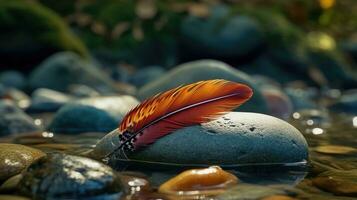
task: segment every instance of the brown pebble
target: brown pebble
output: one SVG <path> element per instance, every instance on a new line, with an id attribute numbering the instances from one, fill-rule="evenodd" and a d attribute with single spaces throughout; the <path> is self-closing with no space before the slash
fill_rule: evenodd
<path id="1" fill-rule="evenodd" d="M 273 196 L 266 197 L 261 200 L 297 200 L 296 198 L 288 197 L 290 196 L 280 195 L 271 195 Z"/>
<path id="2" fill-rule="evenodd" d="M 5 180 L 19 173 L 35 161 L 42 157 L 46 155 L 46 154 L 39 150 L 34 148 L 28 147 L 23 145 L 15 144 L 0 143 L 0 182 Z"/>
<path id="3" fill-rule="evenodd" d="M 195 191 L 199 191 L 203 194 L 208 193 L 212 194 L 212 191 L 216 190 L 217 193 L 221 193 L 225 188 L 238 184 L 238 178 L 232 174 L 227 172 L 223 170 L 217 166 L 212 166 L 212 167 L 201 169 L 193 169 L 185 171 L 164 183 L 159 187 L 159 192 L 169 194 L 187 193 L 187 194 L 191 193 Z"/>
<path id="4" fill-rule="evenodd" d="M 322 146 L 319 146 L 315 148 L 315 151 L 319 153 L 330 154 L 342 154 L 340 155 L 347 154 L 357 154 L 357 149 L 352 147 L 345 146 L 333 145 L 326 145 Z"/>
<path id="5" fill-rule="evenodd" d="M 330 192 L 336 195 L 348 196 L 352 196 L 357 197 L 357 183 L 356 181 L 344 180 L 343 178 L 331 176 L 325 176 L 321 177 L 317 177 L 312 180 L 313 184 L 317 187 L 328 192 Z"/>

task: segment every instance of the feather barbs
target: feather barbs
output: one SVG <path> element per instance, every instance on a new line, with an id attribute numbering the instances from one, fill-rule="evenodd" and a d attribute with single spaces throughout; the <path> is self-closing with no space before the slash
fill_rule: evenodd
<path id="1" fill-rule="evenodd" d="M 157 139 L 177 129 L 210 121 L 237 107 L 249 99 L 253 93 L 251 88 L 246 85 L 220 79 L 212 80 L 202 81 L 184 86 L 181 86 L 156 95 L 146 100 L 129 112 L 123 119 L 119 127 L 120 137 L 121 144 L 119 148 L 123 148 L 131 150 L 135 150 L 139 147 L 152 143 Z"/>

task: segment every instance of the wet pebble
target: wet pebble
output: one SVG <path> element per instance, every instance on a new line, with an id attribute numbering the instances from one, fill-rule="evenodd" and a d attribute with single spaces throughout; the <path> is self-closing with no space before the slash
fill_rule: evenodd
<path id="1" fill-rule="evenodd" d="M 234 69 L 230 66 L 222 62 L 214 60 L 200 60 L 198 61 L 189 62 L 181 65 L 177 66 L 159 78 L 151 82 L 139 89 L 138 94 L 138 99 L 143 100 L 156 94 L 179 86 L 196 82 L 204 80 L 215 79 L 224 79 L 249 85 L 253 90 L 254 94 L 252 98 L 237 109 L 240 111 L 246 111 L 266 113 L 268 112 L 267 104 L 259 88 L 250 76 L 238 70 Z"/>
<path id="2" fill-rule="evenodd" d="M 218 200 L 252 200 L 263 199 L 268 198 L 274 195 L 285 196 L 294 196 L 298 193 L 290 186 L 285 185 L 275 186 L 264 186 L 248 184 L 239 184 L 239 185 L 230 189 L 225 193 L 217 197 Z"/>
<path id="3" fill-rule="evenodd" d="M 54 90 L 43 88 L 42 88 L 35 90 L 32 94 L 32 99 L 30 107 L 27 108 L 27 112 L 54 112 L 57 110 L 66 103 L 70 101 L 73 98 L 68 95 Z"/>
<path id="4" fill-rule="evenodd" d="M 341 112 L 353 114 L 357 114 L 357 91 L 352 91 L 354 92 L 349 92 L 345 94 L 343 94 L 339 100 L 335 103 L 329 106 L 330 109 L 336 112 Z"/>
<path id="5" fill-rule="evenodd" d="M 122 96 L 94 97 L 90 98 L 86 98 L 70 102 L 62 107 L 57 112 L 52 122 L 48 125 L 48 130 L 55 133 L 63 133 L 70 134 L 74 133 L 95 132 L 108 132 L 116 128 L 120 122 L 127 112 L 134 107 L 139 103 L 135 98 L 131 96 L 124 95 Z"/>
<path id="6" fill-rule="evenodd" d="M 76 156 L 54 153 L 55 154 L 50 154 L 45 158 L 41 159 L 37 162 L 32 164 L 23 174 L 23 178 L 20 182 L 18 188 L 21 192 L 21 193 L 34 199 L 92 199 L 115 200 L 119 199 L 122 194 L 122 187 L 119 179 L 115 172 L 109 167 L 99 162 L 87 158 Z"/>
<path id="7" fill-rule="evenodd" d="M 357 197 L 357 169 L 354 169 L 350 170 L 332 170 L 324 172 L 319 175 L 315 178 L 312 181 L 315 186 L 321 189 L 332 193 L 336 195 Z"/>
<path id="8" fill-rule="evenodd" d="M 12 88 L 2 87 L 1 86 L 0 93 L 1 98 L 6 99 L 12 100 L 19 108 L 24 109 L 28 108 L 31 102 L 31 100 L 29 96 L 25 93 L 22 91 L 15 88 Z"/>
<path id="9" fill-rule="evenodd" d="M 324 146 L 319 146 L 315 148 L 315 151 L 320 153 L 329 154 L 341 155 L 352 154 L 357 154 L 357 149 L 352 147 L 336 145 L 322 145 Z"/>
<path id="10" fill-rule="evenodd" d="M 172 164 L 191 165 L 232 165 L 253 164 L 293 163 L 306 162 L 308 155 L 307 145 L 306 141 L 300 132 L 290 124 L 277 118 L 263 114 L 239 112 L 232 112 L 223 116 L 216 120 L 197 126 L 193 126 L 180 129 L 156 141 L 142 150 L 128 155 L 130 159 L 141 161 L 148 161 Z M 114 155 L 111 162 L 114 166 L 117 161 Z"/>
<path id="11" fill-rule="evenodd" d="M 27 167 L 32 163 L 45 155 L 42 151 L 32 148 L 23 145 L 13 144 L 0 143 L 0 182 L 4 181 L 12 176 L 13 176 L 20 173 Z"/>
<path id="12" fill-rule="evenodd" d="M 212 167 L 201 169 L 193 169 L 185 171 L 172 178 L 164 183 L 159 187 L 158 191 L 162 193 L 174 195 L 217 195 L 224 192 L 226 189 L 235 185 L 238 183 L 238 178 L 234 175 L 221 169 L 220 167 L 216 166 L 210 166 Z"/>
<path id="13" fill-rule="evenodd" d="M 8 135 L 13 134 L 17 134 L 31 132 L 38 131 L 39 127 L 35 125 L 33 119 L 16 106 L 15 105 L 12 101 L 8 100 L 0 100 L 0 136 Z"/>

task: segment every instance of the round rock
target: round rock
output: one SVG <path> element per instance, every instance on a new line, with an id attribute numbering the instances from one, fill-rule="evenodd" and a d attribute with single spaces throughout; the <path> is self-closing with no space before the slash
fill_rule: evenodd
<path id="1" fill-rule="evenodd" d="M 263 96 L 258 86 L 253 80 L 253 78 L 243 72 L 239 71 L 224 63 L 219 61 L 213 60 L 200 60 L 186 63 L 178 66 L 166 73 L 166 74 L 144 86 L 138 91 L 138 95 L 139 99 L 143 100 L 158 93 L 183 85 L 192 83 L 204 80 L 215 79 L 225 79 L 231 81 L 242 83 L 249 85 L 253 90 L 254 94 L 252 98 L 237 109 L 240 111 L 246 111 L 267 113 L 268 111 L 267 105 Z"/>
<path id="2" fill-rule="evenodd" d="M 58 110 L 63 105 L 71 100 L 71 96 L 65 94 L 54 90 L 43 88 L 42 88 L 35 90 L 32 94 L 32 100 L 31 105 L 27 108 L 27 112 L 54 112 Z"/>
<path id="3" fill-rule="evenodd" d="M 64 92 L 69 90 L 70 85 L 75 84 L 84 84 L 94 88 L 100 91 L 107 92 L 111 92 L 115 91 L 114 84 L 112 80 L 106 74 L 101 71 L 91 62 L 85 60 L 76 54 L 71 52 L 61 52 L 52 55 L 40 64 L 36 69 L 31 72 L 29 79 L 29 85 L 32 89 L 43 88 L 47 88 Z"/>
<path id="4" fill-rule="evenodd" d="M 0 83 L 8 87 L 11 87 L 19 89 L 23 89 L 26 85 L 26 79 L 23 74 L 17 71 L 11 70 L 7 71 L 5 71 L 0 74 Z"/>
<path id="5" fill-rule="evenodd" d="M 24 172 L 23 177 L 18 186 L 19 190 L 25 195 L 30 196 L 34 199 L 92 199 L 115 200 L 120 199 L 122 187 L 119 178 L 111 168 L 97 161 L 82 157 L 55 153 L 54 154 L 50 154 L 46 157 L 33 164 Z"/>
<path id="6" fill-rule="evenodd" d="M 137 71 L 129 80 L 129 82 L 138 87 L 141 87 L 146 84 L 163 76 L 165 72 L 164 68 L 157 66 L 151 66 L 144 68 Z"/>
<path id="7" fill-rule="evenodd" d="M 6 100 L 0 100 L 0 136 L 12 134 L 16 134 L 30 132 L 38 131 L 40 129 L 34 123 L 33 119 L 16 106 L 15 105 L 12 101 Z"/>
<path id="8" fill-rule="evenodd" d="M 154 143 L 144 148 L 140 151 L 129 155 L 130 159 L 145 161 L 189 165 L 213 165 L 230 166 L 252 164 L 279 164 L 304 163 L 308 158 L 308 147 L 306 141 L 300 132 L 290 124 L 284 121 L 274 117 L 262 114 L 242 112 L 231 112 L 213 121 L 197 126 L 193 126 L 180 129 L 164 137 L 159 139 Z"/>
<path id="9" fill-rule="evenodd" d="M 14 175 L 18 174 L 36 160 L 44 156 L 46 154 L 39 150 L 22 145 L 14 144 L 12 144 L 0 143 L 0 182 L 4 181 Z"/>
<path id="10" fill-rule="evenodd" d="M 86 98 L 74 101 L 67 104 L 62 107 L 56 114 L 53 120 L 50 124 L 48 128 L 49 131 L 57 133 L 63 133 L 68 134 L 72 133 L 95 132 L 108 132 L 116 128 L 122 119 L 128 111 L 139 103 L 134 97 L 130 96 L 122 95 L 124 96 L 108 97 L 100 97 Z"/>

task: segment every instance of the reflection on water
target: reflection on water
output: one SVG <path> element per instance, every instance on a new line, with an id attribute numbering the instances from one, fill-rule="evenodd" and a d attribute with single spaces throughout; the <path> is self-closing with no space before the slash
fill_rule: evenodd
<path id="1" fill-rule="evenodd" d="M 356 135 L 357 131 L 357 116 L 353 116 L 344 114 L 334 114 L 319 110 L 303 110 L 298 112 L 293 113 L 289 122 L 297 128 L 303 133 L 309 144 L 310 161 L 306 164 L 301 163 L 295 166 L 277 165 L 253 165 L 221 166 L 227 171 L 237 176 L 242 183 L 263 185 L 280 184 L 295 186 L 310 194 L 309 188 L 313 187 L 310 180 L 315 180 L 315 177 L 322 172 L 334 170 L 351 170 L 357 168 L 357 139 Z M 159 165 L 154 163 L 132 162 L 121 162 L 121 166 L 117 166 L 117 170 L 122 172 L 127 177 L 123 180 L 128 180 L 128 187 L 133 187 L 129 184 L 138 183 L 143 184 L 137 188 L 145 187 L 145 193 L 135 194 L 135 190 L 125 199 L 139 199 L 145 197 L 161 198 L 160 194 L 153 192 L 157 188 L 164 182 L 185 170 L 193 167 L 191 166 L 181 166 Z M 60 151 L 71 154 L 84 155 L 94 147 L 96 143 L 105 133 L 88 133 L 75 136 L 65 135 L 49 132 L 43 132 L 28 135 L 2 139 L 3 142 L 11 142 L 29 145 L 43 150 L 47 152 Z M 47 120 L 37 116 L 37 123 L 42 126 Z M 308 188 L 306 183 L 311 185 Z M 326 184 L 322 187 L 327 187 Z M 153 189 L 146 189 L 149 187 Z"/>

